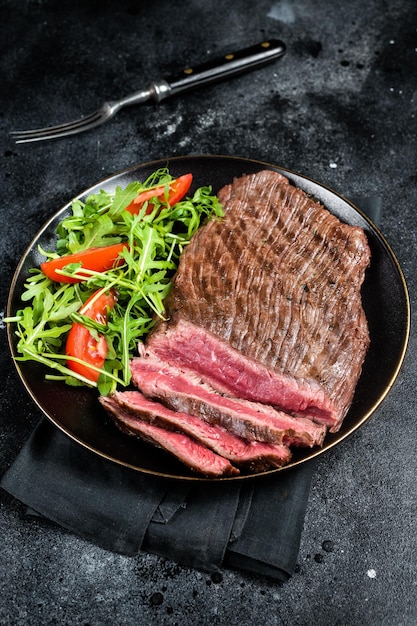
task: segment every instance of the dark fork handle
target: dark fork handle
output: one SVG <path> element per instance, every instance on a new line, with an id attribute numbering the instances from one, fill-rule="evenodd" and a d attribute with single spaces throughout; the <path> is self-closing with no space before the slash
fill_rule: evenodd
<path id="1" fill-rule="evenodd" d="M 271 39 L 258 44 L 233 53 L 229 53 L 218 59 L 209 61 L 198 66 L 185 68 L 182 72 L 152 85 L 154 89 L 154 99 L 158 102 L 170 96 L 229 78 L 272 62 L 285 55 L 286 47 L 281 40 Z"/>

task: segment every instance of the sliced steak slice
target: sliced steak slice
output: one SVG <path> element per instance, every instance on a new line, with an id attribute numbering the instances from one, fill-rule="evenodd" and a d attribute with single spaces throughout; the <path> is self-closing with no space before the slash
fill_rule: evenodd
<path id="1" fill-rule="evenodd" d="M 239 470 L 227 460 L 183 433 L 169 431 L 136 418 L 128 411 L 122 407 L 113 398 L 102 396 L 99 400 L 119 428 L 124 432 L 136 436 L 145 441 L 161 448 L 172 454 L 191 469 L 208 477 L 234 476 L 239 474 Z"/>
<path id="2" fill-rule="evenodd" d="M 253 441 L 259 441 L 279 444 L 308 446 L 321 445 L 326 433 L 326 428 L 306 418 L 296 418 L 275 409 L 267 405 L 224 396 L 214 391 L 211 387 L 194 376 L 183 372 L 156 359 L 152 360 L 139 357 L 131 360 L 132 380 L 145 395 L 151 398 L 156 398 L 171 409 L 200 417 L 209 423 L 220 425 L 235 435 Z"/>
<path id="3" fill-rule="evenodd" d="M 200 326 L 180 318 L 176 324 L 168 324 L 152 335 L 146 345 L 146 349 L 141 349 L 142 355 L 151 361 L 160 360 L 189 373 L 194 373 L 219 392 L 235 398 L 271 405 L 299 416 L 306 416 L 324 425 L 331 426 L 335 424 L 335 406 L 326 395 L 325 390 L 314 380 L 299 380 L 277 371 L 272 371 L 267 367 L 242 354 L 227 342 L 220 339 Z"/>
<path id="4" fill-rule="evenodd" d="M 249 442 L 230 433 L 225 429 L 216 425 L 210 425 L 199 417 L 171 410 L 162 404 L 149 399 L 138 391 L 125 391 L 112 394 L 112 400 L 114 400 L 134 417 L 165 429 L 183 432 L 220 455 L 228 459 L 236 465 L 242 466 L 250 472 L 266 471 L 267 469 L 280 467 L 289 462 L 292 454 L 287 446 L 256 442 Z"/>
<path id="5" fill-rule="evenodd" d="M 343 223 L 283 176 L 269 169 L 234 180 L 217 194 L 226 212 L 223 219 L 211 221 L 198 231 L 182 255 L 172 291 L 165 302 L 168 322 L 159 322 L 150 337 L 147 346 L 149 351 L 182 367 L 189 367 L 214 386 L 237 396 L 275 405 L 287 411 L 309 416 L 337 431 L 351 403 L 369 343 L 368 328 L 361 301 L 361 287 L 370 258 L 370 250 L 363 230 Z"/>

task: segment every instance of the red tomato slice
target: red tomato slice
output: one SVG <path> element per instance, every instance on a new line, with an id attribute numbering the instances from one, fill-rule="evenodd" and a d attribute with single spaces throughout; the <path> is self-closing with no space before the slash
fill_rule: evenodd
<path id="1" fill-rule="evenodd" d="M 107 343 L 103 335 L 99 335 L 98 341 L 85 326 L 79 323 L 73 323 L 68 335 L 66 346 L 66 355 L 80 359 L 89 364 L 102 368 L 107 354 Z M 80 313 L 100 323 L 107 324 L 108 311 L 112 310 L 117 300 L 117 294 L 113 288 L 107 293 L 103 292 L 98 297 L 96 292 L 89 298 L 80 310 Z M 96 383 L 100 374 L 86 365 L 68 359 L 67 365 L 70 369 Z"/>
<path id="2" fill-rule="evenodd" d="M 169 184 L 168 199 L 169 206 L 173 206 L 183 198 L 188 191 L 191 185 L 193 177 L 191 173 L 189 173 L 175 179 Z M 165 194 L 165 187 L 163 184 L 162 186 L 142 192 L 126 207 L 126 210 L 132 214 L 137 214 L 145 202 L 154 197 L 159 197 Z M 149 204 L 146 211 L 146 214 L 152 213 L 153 205 Z"/>
<path id="3" fill-rule="evenodd" d="M 55 281 L 65 283 L 77 283 L 90 277 L 86 273 L 84 278 L 76 278 L 64 276 L 55 271 L 60 270 L 70 263 L 82 263 L 82 268 L 99 272 L 113 268 L 117 260 L 121 264 L 122 259 L 118 260 L 118 256 L 127 245 L 126 242 L 104 247 L 93 248 L 77 253 L 67 255 L 42 263 L 40 267 L 46 276 Z M 82 273 L 80 268 L 79 273 Z"/>

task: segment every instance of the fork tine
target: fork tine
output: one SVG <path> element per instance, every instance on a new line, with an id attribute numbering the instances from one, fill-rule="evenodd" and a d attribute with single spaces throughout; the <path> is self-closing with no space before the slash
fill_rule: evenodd
<path id="1" fill-rule="evenodd" d="M 82 132 L 101 124 L 109 118 L 103 106 L 89 115 L 74 121 L 50 127 L 21 131 L 13 131 L 10 133 L 17 143 L 30 142 L 56 138 L 68 135 Z"/>

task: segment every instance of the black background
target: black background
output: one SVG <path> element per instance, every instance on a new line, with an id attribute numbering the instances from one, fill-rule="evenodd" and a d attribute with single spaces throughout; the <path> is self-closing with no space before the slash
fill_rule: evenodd
<path id="1" fill-rule="evenodd" d="M 414 305 L 416 253 L 416 142 L 417 8 L 412 0 L 358 2 L 295 1 L 193 0 L 188 2 L 80 1 L 0 1 L 1 234 L 1 311 L 5 312 L 9 287 L 18 261 L 42 224 L 75 195 L 116 171 L 150 160 L 198 153 L 236 156 L 263 160 L 308 175 L 346 196 L 380 196 L 384 202 L 381 228 L 403 268 Z M 416 507 L 415 335 L 412 331 L 409 352 L 393 390 L 369 422 L 344 443 L 321 458 L 313 483 L 295 577 L 281 589 L 270 581 L 226 570 L 215 578 L 145 553 L 130 559 L 101 550 L 40 519 L 28 517 L 23 507 L 1 491 L 2 571 L 0 621 L 7 624 L 137 624 L 249 623 L 254 624 L 412 624 L 417 616 L 415 595 Z M 287 43 L 287 55 L 275 64 L 242 77 L 154 105 L 122 110 L 110 123 L 86 134 L 41 144 L 15 145 L 8 135 L 11 130 L 30 128 L 66 121 L 94 110 L 104 99 L 116 99 L 146 85 L 148 81 L 177 72 L 180 68 L 268 38 L 277 36 Z M 7 469 L 41 416 L 21 384 L 9 354 L 4 324 L 1 331 L 1 472 Z"/>

